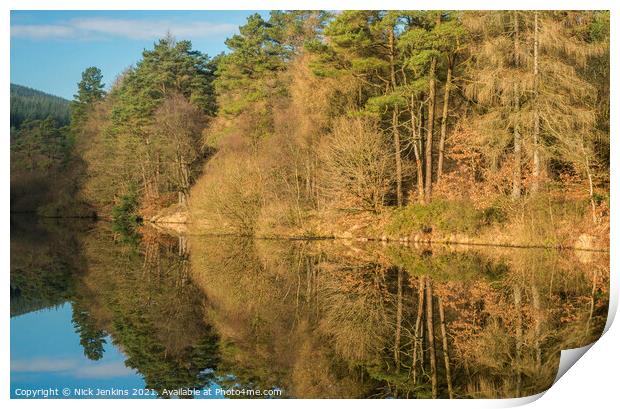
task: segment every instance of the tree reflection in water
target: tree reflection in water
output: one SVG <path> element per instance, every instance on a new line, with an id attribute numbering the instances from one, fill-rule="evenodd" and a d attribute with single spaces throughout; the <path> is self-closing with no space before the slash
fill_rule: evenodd
<path id="1" fill-rule="evenodd" d="M 281 389 L 284 397 L 386 397 L 417 398 L 514 397 L 535 394 L 549 388 L 556 374 L 561 350 L 585 345 L 600 337 L 607 315 L 609 276 L 609 254 L 523 249 L 383 246 L 369 243 L 252 240 L 229 237 L 172 237 L 144 228 L 138 240 L 124 240 L 104 224 L 82 228 L 48 228 L 36 237 L 11 226 L 11 310 L 13 315 L 70 300 L 73 307 L 73 322 L 87 357 L 96 361 L 105 354 L 107 336 L 127 357 L 125 364 L 142 375 L 147 387 L 155 390 L 202 389 L 215 383 L 225 388 Z"/>
<path id="2" fill-rule="evenodd" d="M 609 275 L 608 254 L 591 253 L 587 255 L 546 250 L 491 248 L 468 248 L 384 246 L 366 243 L 263 241 L 241 242 L 237 239 L 190 237 L 193 280 L 204 290 L 208 302 L 207 317 L 221 335 L 222 359 L 219 371 L 238 374 L 237 380 L 252 386 L 281 387 L 289 397 L 494 397 L 503 398 L 536 394 L 548 388 L 557 374 L 560 350 L 586 345 L 600 337 L 607 315 Z"/>
<path id="3" fill-rule="evenodd" d="M 144 377 L 146 388 L 156 390 L 161 396 L 164 390 L 191 389 L 201 389 L 213 382 L 219 361 L 218 337 L 213 328 L 203 320 L 203 294 L 192 282 L 189 276 L 189 263 L 187 251 L 180 239 L 160 235 L 145 229 L 139 243 L 135 246 L 129 241 L 121 241 L 130 244 L 110 245 L 115 237 L 98 229 L 83 240 L 83 250 L 88 262 L 87 274 L 82 279 L 83 288 L 95 301 L 92 313 L 111 336 L 114 342 L 127 356 L 126 365 L 138 371 Z"/>
<path id="4" fill-rule="evenodd" d="M 135 369 L 144 379 L 147 388 L 155 390 L 163 397 L 162 390 L 201 389 L 210 385 L 214 379 L 219 360 L 218 337 L 213 328 L 203 320 L 203 293 L 190 281 L 188 255 L 176 238 L 158 235 L 146 230 L 139 241 L 119 237 L 105 224 L 96 225 L 86 224 L 77 229 L 72 226 L 56 226 L 48 222 L 43 225 L 32 224 L 26 229 L 12 229 L 11 295 L 11 305 L 21 306 L 22 312 L 15 310 L 15 314 L 24 313 L 45 306 L 57 305 L 67 301 L 71 302 L 73 313 L 72 321 L 86 357 L 92 360 L 100 360 L 105 353 L 105 338 L 109 336 L 114 344 L 126 355 L 126 366 Z"/>

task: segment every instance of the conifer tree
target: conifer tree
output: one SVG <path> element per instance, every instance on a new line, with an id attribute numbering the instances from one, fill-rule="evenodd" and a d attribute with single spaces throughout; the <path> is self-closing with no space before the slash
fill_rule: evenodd
<path id="1" fill-rule="evenodd" d="M 81 80 L 78 84 L 78 89 L 77 94 L 74 95 L 74 99 L 71 104 L 72 126 L 77 127 L 85 118 L 89 108 L 94 103 L 101 100 L 105 96 L 104 85 L 102 81 L 103 76 L 99 68 L 95 67 L 88 67 L 83 71 Z"/>
<path id="2" fill-rule="evenodd" d="M 470 29 L 479 40 L 474 44 L 473 63 L 469 68 L 472 80 L 467 92 L 479 103 L 478 130 L 487 138 L 482 142 L 490 147 L 486 152 L 499 162 L 510 160 L 506 153 L 512 148 L 513 175 L 511 196 L 516 199 L 522 195 L 524 176 L 530 177 L 529 192 L 536 193 L 548 172 L 557 173 L 562 167 L 561 163 L 569 163 L 589 181 L 592 176 L 592 165 L 594 158 L 594 141 L 597 135 L 596 110 L 596 88 L 583 74 L 589 62 L 605 50 L 600 43 L 590 41 L 586 34 L 593 18 L 591 13 L 550 12 L 512 12 L 489 12 L 466 19 Z M 531 174 L 524 175 L 522 170 L 527 161 Z"/>

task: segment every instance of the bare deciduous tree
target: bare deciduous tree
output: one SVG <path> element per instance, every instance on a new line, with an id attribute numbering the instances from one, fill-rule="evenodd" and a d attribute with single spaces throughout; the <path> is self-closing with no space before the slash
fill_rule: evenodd
<path id="1" fill-rule="evenodd" d="M 322 185 L 324 193 L 330 201 L 338 201 L 341 208 L 346 206 L 351 210 L 370 210 L 378 213 L 384 204 L 393 180 L 393 161 L 386 147 L 386 142 L 381 133 L 372 122 L 358 118 L 343 118 L 334 125 L 332 133 L 328 137 L 321 149 L 320 157 L 323 163 L 322 176 Z"/>

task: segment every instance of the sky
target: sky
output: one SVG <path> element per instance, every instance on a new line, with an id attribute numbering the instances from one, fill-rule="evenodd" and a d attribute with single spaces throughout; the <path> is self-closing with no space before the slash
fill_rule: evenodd
<path id="1" fill-rule="evenodd" d="M 11 22 L 10 77 L 12 83 L 23 85 L 72 100 L 83 70 L 91 65 L 101 69 L 106 85 L 111 84 L 120 73 L 138 61 L 143 50 L 152 48 L 155 41 L 169 32 L 179 40 L 192 40 L 193 48 L 212 56 L 227 50 L 224 40 L 238 32 L 238 26 L 244 24 L 247 17 L 256 11 L 11 11 Z M 269 12 L 260 11 L 265 18 Z"/>

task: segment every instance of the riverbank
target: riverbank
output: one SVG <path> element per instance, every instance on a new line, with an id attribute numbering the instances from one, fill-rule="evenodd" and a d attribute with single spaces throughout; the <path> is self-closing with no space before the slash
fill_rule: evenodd
<path id="1" fill-rule="evenodd" d="M 466 203 L 437 201 L 429 205 L 411 205 L 398 209 L 386 209 L 380 213 L 338 211 L 306 212 L 299 218 L 301 222 L 296 224 L 284 223 L 272 218 L 259 220 L 253 230 L 241 231 L 234 225 L 216 217 L 195 217 L 187 207 L 176 205 L 166 209 L 149 219 L 150 222 L 165 229 L 185 234 L 208 234 L 227 235 L 234 234 L 273 239 L 341 239 L 355 241 L 376 241 L 385 242 L 455 244 L 525 248 L 546 248 L 609 251 L 609 216 L 603 211 L 595 224 L 583 203 L 569 203 L 541 206 L 539 202 L 526 202 L 505 211 L 497 207 L 477 209 Z"/>

